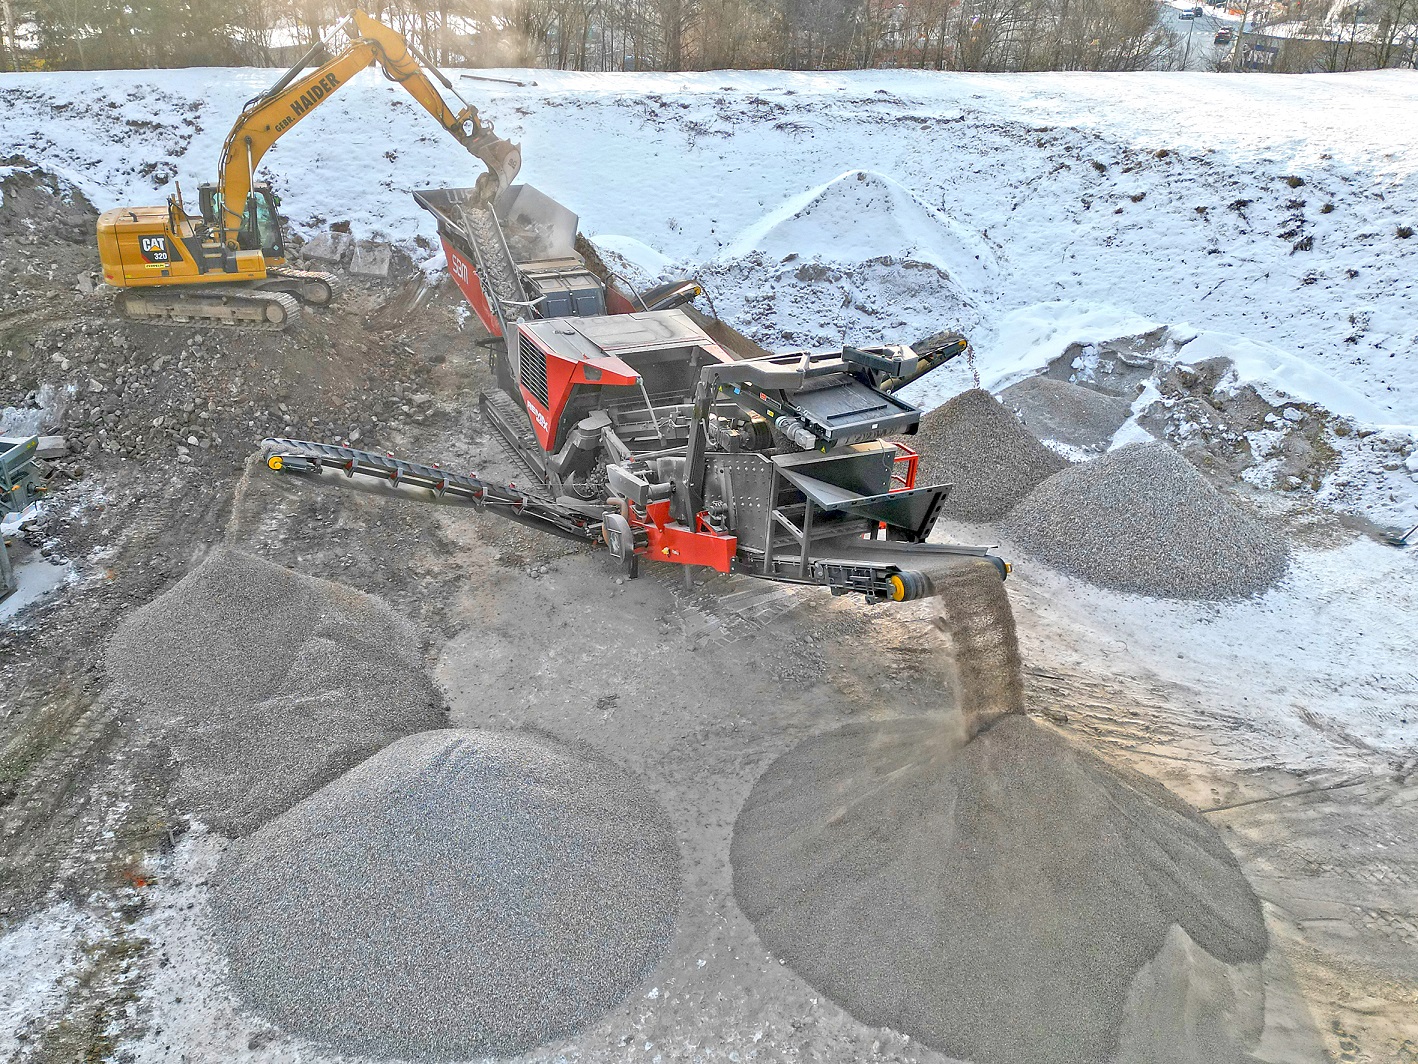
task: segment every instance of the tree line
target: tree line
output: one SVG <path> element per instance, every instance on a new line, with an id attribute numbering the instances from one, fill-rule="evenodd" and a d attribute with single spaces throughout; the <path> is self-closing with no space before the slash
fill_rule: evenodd
<path id="1" fill-rule="evenodd" d="M 1126 70 L 1143 68 L 1166 37 L 1157 27 L 1154 0 L 367 0 L 366 9 L 401 32 L 437 63 L 456 66 L 527 66 L 582 70 L 678 70 L 736 68 L 834 69 L 891 66 L 980 71 L 1053 69 Z M 349 4 L 317 0 L 0 0 L 8 9 L 6 67 L 73 69 L 253 64 L 282 65 L 313 43 L 348 10 Z"/>
<path id="2" fill-rule="evenodd" d="M 595 71 L 747 68 L 823 69 L 906 67 L 957 71 L 1134 70 L 1172 66 L 1176 37 L 1159 18 L 1157 0 L 366 0 L 365 9 L 404 34 L 436 63 L 452 66 L 524 66 Z M 348 0 L 2 0 L 7 69 L 85 69 L 206 65 L 286 65 L 316 42 L 350 8 Z M 1353 17 L 1391 8 L 1386 25 L 1401 25 L 1418 0 L 1362 0 Z M 1385 63 L 1366 61 L 1365 43 L 1355 41 L 1344 52 L 1348 70 Z M 1333 0 L 1299 0 L 1329 6 Z"/>

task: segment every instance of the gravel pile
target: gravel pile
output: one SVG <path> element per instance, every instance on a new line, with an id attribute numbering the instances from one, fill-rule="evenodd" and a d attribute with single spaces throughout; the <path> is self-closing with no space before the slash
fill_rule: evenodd
<path id="1" fill-rule="evenodd" d="M 172 589 L 131 615 L 108 643 L 106 669 L 121 693 L 143 701 L 153 722 L 168 736 L 180 765 L 174 795 L 178 807 L 224 835 L 237 836 L 250 832 L 393 740 L 446 723 L 441 700 L 422 668 L 417 631 L 380 600 L 337 584 L 308 577 L 233 550 L 217 549 Z"/>
<path id="2" fill-rule="evenodd" d="M 1019 382 L 1000 393 L 999 401 L 1018 414 L 1022 422 L 1034 436 L 1084 450 L 1103 450 L 1131 414 L 1131 401 L 1068 382 L 1045 377 L 1032 377 Z"/>
<path id="3" fill-rule="evenodd" d="M 606 1014 L 648 975 L 668 944 L 678 903 L 679 851 L 671 826 L 653 797 L 619 768 L 537 736 L 447 729 L 411 737 L 390 746 L 233 847 L 214 877 L 214 910 L 234 989 L 249 1006 L 288 1030 L 345 1052 L 423 1060 L 515 1053 L 581 1029 Z"/>
<path id="4" fill-rule="evenodd" d="M 936 719 L 862 722 L 810 740 L 772 764 L 753 789 L 736 823 L 731 851 L 736 899 L 770 950 L 863 1023 L 896 1028 L 942 1053 L 981 1064 L 1077 1064 L 1110 1061 L 1124 1033 L 1134 1050 L 1146 1043 L 1148 1026 L 1177 1040 L 1154 1059 L 1231 1059 L 1195 1053 L 1232 1016 L 1259 1003 L 1259 963 L 1269 945 L 1259 903 L 1225 845 L 1213 828 L 1155 783 L 1109 765 L 1020 716 L 1006 716 L 962 747 Z M 1177 926 L 1197 949 L 1182 983 L 1157 979 L 1159 953 L 1175 956 Z"/>
<path id="5" fill-rule="evenodd" d="M 1206 600 L 1236 599 L 1258 594 L 1273 585 L 1285 572 L 1288 554 L 1282 538 L 1211 486 L 1196 469 L 1164 443 L 1131 444 L 1089 462 L 1069 467 L 1040 485 L 1010 515 L 1003 528 L 1016 543 L 1047 564 L 1101 586 L 1155 597 Z"/>
<path id="6" fill-rule="evenodd" d="M 943 516 L 968 521 L 993 521 L 1001 518 L 1039 483 L 1068 465 L 1067 461 L 1041 444 L 1003 405 L 981 388 L 957 396 L 922 417 L 917 435 L 906 442 L 921 453 L 916 483 L 923 486 L 944 483 L 954 485 L 942 511 Z"/>

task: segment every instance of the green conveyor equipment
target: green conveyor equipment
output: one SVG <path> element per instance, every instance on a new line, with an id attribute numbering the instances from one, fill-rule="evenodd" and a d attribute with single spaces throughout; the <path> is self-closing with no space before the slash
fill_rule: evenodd
<path id="1" fill-rule="evenodd" d="M 38 499 L 44 490 L 38 481 L 32 461 L 38 446 L 38 436 L 20 438 L 0 437 L 0 520 L 12 513 L 20 513 Z M 0 536 L 0 600 L 8 597 L 16 588 L 16 581 L 3 538 Z"/>

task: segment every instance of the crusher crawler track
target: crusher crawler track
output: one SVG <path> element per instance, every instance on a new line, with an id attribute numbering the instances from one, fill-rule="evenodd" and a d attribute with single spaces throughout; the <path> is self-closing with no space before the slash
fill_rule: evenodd
<path id="1" fill-rule="evenodd" d="M 519 407 L 506 395 L 500 392 L 487 393 L 479 393 L 479 411 L 485 421 L 493 427 L 508 452 L 527 472 L 539 481 L 545 481 L 544 453 L 539 449 L 529 421 L 523 409 Z"/>

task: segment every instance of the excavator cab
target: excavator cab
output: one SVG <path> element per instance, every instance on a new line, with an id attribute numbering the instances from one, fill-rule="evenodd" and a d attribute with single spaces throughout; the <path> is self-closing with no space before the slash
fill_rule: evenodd
<path id="1" fill-rule="evenodd" d="M 284 236 L 277 209 L 281 200 L 272 191 L 268 184 L 262 183 L 254 186 L 235 234 L 237 250 L 260 251 L 269 265 L 285 260 L 285 247 Z M 199 187 L 200 207 L 204 223 L 215 233 L 226 229 L 230 240 L 230 218 L 224 227 L 222 196 L 216 185 L 209 183 Z"/>

